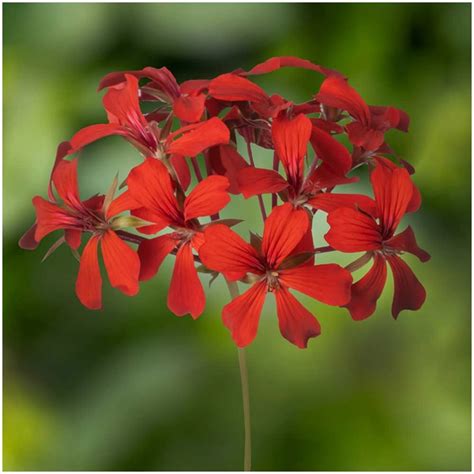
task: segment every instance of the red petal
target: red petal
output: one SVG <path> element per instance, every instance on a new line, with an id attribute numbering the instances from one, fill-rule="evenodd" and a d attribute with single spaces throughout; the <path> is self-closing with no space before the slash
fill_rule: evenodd
<path id="1" fill-rule="evenodd" d="M 226 101 L 247 101 L 257 103 L 261 102 L 262 103 L 269 102 L 270 99 L 264 90 L 249 80 L 232 73 L 229 73 L 218 76 L 209 83 L 209 95 L 216 99 Z"/>
<path id="2" fill-rule="evenodd" d="M 185 220 L 188 221 L 194 218 L 213 215 L 223 209 L 230 201 L 230 197 L 227 191 L 229 184 L 227 177 L 214 175 L 208 177 L 196 185 L 190 194 L 186 198 L 184 204 L 184 212 Z"/>
<path id="3" fill-rule="evenodd" d="M 178 85 L 172 73 L 165 67 L 158 69 L 151 67 L 146 67 L 141 70 L 118 72 L 114 72 L 106 75 L 101 81 L 98 88 L 99 92 L 102 88 L 114 86 L 126 81 L 126 75 L 132 75 L 138 78 L 146 77 L 153 80 L 152 87 L 163 91 L 170 99 L 178 97 L 180 94 Z"/>
<path id="4" fill-rule="evenodd" d="M 373 265 L 367 274 L 362 277 L 359 281 L 352 285 L 351 300 L 346 306 L 351 314 L 352 319 L 357 320 L 361 320 L 365 319 L 374 313 L 377 301 L 382 293 L 386 280 L 387 272 L 385 259 L 378 254 L 374 254 L 374 261 Z"/>
<path id="5" fill-rule="evenodd" d="M 48 197 L 51 201 L 55 201 L 55 197 L 53 193 L 52 186 L 52 180 L 54 172 L 59 163 L 69 154 L 73 153 L 71 142 L 65 141 L 59 144 L 57 148 L 55 160 L 53 167 L 51 171 L 50 178 L 48 185 Z"/>
<path id="6" fill-rule="evenodd" d="M 247 167 L 248 165 L 245 159 L 239 154 L 234 146 L 230 145 L 220 145 L 215 147 L 210 148 L 208 154 L 213 171 L 217 174 L 226 176 L 229 180 L 230 185 L 228 191 L 230 194 L 240 194 L 238 183 L 238 172 L 242 169 Z"/>
<path id="7" fill-rule="evenodd" d="M 174 192 L 173 185 L 168 171 L 165 165 L 160 161 L 154 158 L 148 157 L 142 164 L 132 169 L 127 179 L 127 183 L 129 191 L 134 199 L 143 206 L 157 214 L 161 218 L 163 222 L 182 224 L 182 217 Z"/>
<path id="8" fill-rule="evenodd" d="M 22 236 L 19 241 L 19 244 L 20 248 L 27 250 L 33 250 L 37 248 L 39 244 L 39 243 L 35 238 L 35 236 L 37 225 L 36 221 Z"/>
<path id="9" fill-rule="evenodd" d="M 377 213 L 381 220 L 385 239 L 392 236 L 404 214 L 405 214 L 413 193 L 413 185 L 409 175 L 405 169 L 399 168 L 391 170 L 378 164 L 370 177 L 373 187 L 375 200 L 377 204 Z"/>
<path id="10" fill-rule="evenodd" d="M 256 75 L 269 73 L 284 67 L 295 67 L 315 71 L 327 76 L 333 75 L 342 76 L 338 71 L 333 70 L 314 64 L 308 60 L 292 56 L 281 56 L 279 57 L 272 57 L 262 63 L 258 64 L 246 73 L 248 75 Z"/>
<path id="11" fill-rule="evenodd" d="M 146 127 L 147 123 L 141 111 L 139 103 L 138 86 L 138 79 L 132 75 L 125 74 L 125 81 L 115 86 L 111 87 L 103 97 L 103 103 L 111 122 L 129 126 L 134 129 L 140 126 Z"/>
<path id="12" fill-rule="evenodd" d="M 182 316 L 189 313 L 194 320 L 201 315 L 205 306 L 205 297 L 203 288 L 195 268 L 194 260 L 190 244 L 184 244 L 178 250 L 168 295 L 168 307 L 176 316 Z"/>
<path id="13" fill-rule="evenodd" d="M 130 191 L 127 190 L 120 195 L 111 202 L 107 210 L 106 215 L 108 219 L 123 212 L 138 209 L 140 205 L 131 195 Z"/>
<path id="14" fill-rule="evenodd" d="M 305 189 L 309 190 L 310 194 L 335 186 L 353 183 L 359 181 L 358 177 L 349 178 L 340 174 L 333 173 L 326 165 L 324 162 L 319 166 L 306 178 L 305 185 Z"/>
<path id="15" fill-rule="evenodd" d="M 201 123 L 190 131 L 184 134 L 179 138 L 173 141 L 167 148 L 167 153 L 180 155 L 190 157 L 194 157 L 206 149 L 213 146 L 221 144 L 227 144 L 230 139 L 230 132 L 226 125 L 216 116 L 211 119 Z M 180 133 L 179 129 L 175 134 Z"/>
<path id="16" fill-rule="evenodd" d="M 322 167 L 327 168 L 332 174 L 344 176 L 352 168 L 352 159 L 348 150 L 339 142 L 328 133 L 316 126 L 312 127 L 311 142 L 317 157 L 323 161 Z"/>
<path id="17" fill-rule="evenodd" d="M 369 106 L 372 123 L 376 128 L 386 130 L 392 128 L 396 128 L 404 132 L 408 131 L 410 119 L 408 114 L 402 110 L 393 107 L 377 106 Z"/>
<path id="18" fill-rule="evenodd" d="M 153 239 L 143 241 L 139 246 L 138 253 L 140 260 L 140 273 L 139 278 L 142 282 L 151 279 L 158 271 L 165 257 L 175 248 L 179 241 L 173 238 L 171 234 L 166 234 Z"/>
<path id="19" fill-rule="evenodd" d="M 71 146 L 70 154 L 76 152 L 87 145 L 100 139 L 112 135 L 128 136 L 130 133 L 127 129 L 120 125 L 110 123 L 112 124 L 99 124 L 88 126 L 80 130 L 73 136 L 69 142 Z"/>
<path id="20" fill-rule="evenodd" d="M 368 106 L 358 93 L 352 87 L 348 85 L 347 81 L 342 78 L 334 76 L 331 76 L 324 80 L 322 84 L 319 92 L 316 96 L 316 100 L 327 106 L 338 108 L 347 111 L 353 117 L 364 125 L 369 127 L 371 115 Z"/>
<path id="21" fill-rule="evenodd" d="M 70 248 L 74 249 L 78 249 L 81 244 L 82 232 L 81 230 L 70 229 L 66 229 L 65 232 L 65 239 Z"/>
<path id="22" fill-rule="evenodd" d="M 413 189 L 413 193 L 407 208 L 406 212 L 416 212 L 420 208 L 422 199 L 421 200 L 421 195 L 419 190 L 416 186 L 412 180 Z M 377 166 L 380 165 L 384 166 L 390 169 L 390 170 L 394 170 L 398 168 L 393 162 L 386 158 L 381 156 L 374 156 Z M 410 175 L 414 173 L 414 169 L 404 160 L 400 160 L 407 171 Z"/>
<path id="23" fill-rule="evenodd" d="M 52 232 L 59 229 L 73 228 L 77 228 L 80 223 L 75 217 L 71 216 L 68 212 L 57 205 L 45 200 L 39 196 L 33 197 L 33 204 L 36 210 L 37 223 L 35 233 L 35 240 L 39 242 L 43 237 Z"/>
<path id="24" fill-rule="evenodd" d="M 283 337 L 300 348 L 306 348 L 309 339 L 318 336 L 321 332 L 320 325 L 313 315 L 305 308 L 299 302 L 283 285 L 279 289 L 274 292 L 277 306 L 277 312 L 279 323 L 280 331 Z"/>
<path id="25" fill-rule="evenodd" d="M 171 155 L 170 162 L 174 169 L 176 173 L 179 182 L 181 186 L 184 191 L 188 188 L 191 180 L 191 176 L 187 160 L 183 156 L 179 155 Z"/>
<path id="26" fill-rule="evenodd" d="M 260 282 L 255 284 L 242 294 L 234 299 L 223 308 L 222 314 L 224 325 L 231 331 L 233 339 L 238 347 L 245 347 L 253 341 L 256 335 L 259 321 L 267 290 L 265 282 Z"/>
<path id="27" fill-rule="evenodd" d="M 207 89 L 210 81 L 206 79 L 200 79 L 196 80 L 191 80 L 185 81 L 180 84 L 180 88 L 181 94 L 199 94 Z"/>
<path id="28" fill-rule="evenodd" d="M 373 215 L 376 215 L 376 205 L 374 200 L 368 196 L 357 194 L 344 194 L 324 193 L 320 193 L 308 201 L 308 204 L 314 208 L 322 210 L 328 213 L 342 207 L 348 207 L 356 209 L 360 209 L 366 213 Z"/>
<path id="29" fill-rule="evenodd" d="M 153 224 L 137 228 L 138 231 L 144 234 L 151 235 L 155 234 L 169 226 L 169 220 L 163 220 L 161 216 L 150 210 L 146 208 L 142 207 L 137 209 L 132 210 L 131 214 L 144 220 L 153 223 Z"/>
<path id="30" fill-rule="evenodd" d="M 274 148 L 286 171 L 288 176 L 295 184 L 300 182 L 303 174 L 304 158 L 307 152 L 307 146 L 310 140 L 312 125 L 310 120 L 304 115 L 300 114 L 293 119 L 281 118 L 274 119 L 272 125 L 272 133 Z"/>
<path id="31" fill-rule="evenodd" d="M 277 193 L 288 187 L 288 182 L 277 172 L 273 170 L 263 169 L 249 166 L 239 171 L 237 175 L 238 186 L 240 191 L 246 199 L 247 198 L 260 194 L 271 193 Z"/>
<path id="32" fill-rule="evenodd" d="M 80 202 L 78 184 L 78 175 L 77 170 L 78 160 L 74 159 L 70 161 L 64 160 L 59 161 L 56 165 L 52 175 L 52 181 L 59 195 L 63 201 L 71 207 L 75 207 L 80 206 Z"/>
<path id="33" fill-rule="evenodd" d="M 416 241 L 415 235 L 411 227 L 409 227 L 399 234 L 393 237 L 385 243 L 386 245 L 392 248 L 403 251 L 408 252 L 416 256 L 423 262 L 430 260 L 430 255 L 425 251 L 419 247 Z"/>
<path id="34" fill-rule="evenodd" d="M 309 220 L 306 211 L 302 209 L 295 209 L 289 202 L 282 205 L 275 207 L 265 222 L 262 244 L 262 250 L 266 258 L 268 265 L 272 268 L 277 268 L 280 263 L 290 254 L 303 238 L 309 226 Z"/>
<path id="35" fill-rule="evenodd" d="M 336 264 L 324 264 L 313 266 L 302 266 L 282 271 L 280 273 L 279 279 L 289 287 L 314 298 L 317 300 L 330 305 L 341 306 L 349 302 L 350 298 L 352 280 L 352 276 L 348 271 Z"/>
<path id="36" fill-rule="evenodd" d="M 354 122 L 347 125 L 346 128 L 348 133 L 348 137 L 351 143 L 352 143 L 356 146 L 364 148 L 366 150 L 374 151 L 379 149 L 383 145 L 384 141 L 384 132 L 378 130 L 372 129 L 358 122 Z"/>
<path id="37" fill-rule="evenodd" d="M 413 182 L 413 193 L 409 203 L 408 203 L 406 212 L 415 212 L 421 207 L 422 197 L 421 199 L 421 194 L 419 190 Z"/>
<path id="38" fill-rule="evenodd" d="M 205 106 L 206 94 L 200 94 L 196 96 L 181 96 L 176 99 L 173 104 L 173 111 L 176 117 L 185 122 L 191 123 L 199 121 L 204 111 Z"/>
<path id="39" fill-rule="evenodd" d="M 380 249 L 382 245 L 382 238 L 378 226 L 374 220 L 368 216 L 360 212 L 350 208 L 340 208 L 328 214 L 328 223 L 330 227 L 329 231 L 325 236 L 326 241 L 335 249 L 345 252 L 356 252 L 370 250 Z"/>
<path id="40" fill-rule="evenodd" d="M 101 241 L 101 246 L 104 262 L 111 285 L 127 295 L 132 296 L 137 294 L 139 290 L 138 280 L 140 268 L 140 261 L 137 253 L 130 248 L 124 241 L 119 238 L 115 232 L 109 230 L 103 234 Z"/>
<path id="41" fill-rule="evenodd" d="M 407 264 L 402 259 L 397 256 L 388 256 L 387 260 L 391 267 L 394 279 L 394 297 L 392 305 L 392 314 L 395 320 L 403 309 L 416 310 L 422 306 L 426 298 L 426 291 Z"/>
<path id="42" fill-rule="evenodd" d="M 76 294 L 83 305 L 90 309 L 100 309 L 102 305 L 102 281 L 98 259 L 98 246 L 99 236 L 93 236 L 86 245 L 81 256 L 78 276 L 76 282 Z"/>
<path id="43" fill-rule="evenodd" d="M 208 268 L 226 274 L 232 273 L 233 277 L 232 280 L 237 280 L 243 277 L 247 273 L 252 273 L 261 274 L 264 270 L 256 251 L 252 246 L 243 240 L 240 236 L 223 224 L 216 224 L 210 226 L 205 229 L 204 234 L 205 241 L 199 250 L 199 255 L 204 265 Z"/>

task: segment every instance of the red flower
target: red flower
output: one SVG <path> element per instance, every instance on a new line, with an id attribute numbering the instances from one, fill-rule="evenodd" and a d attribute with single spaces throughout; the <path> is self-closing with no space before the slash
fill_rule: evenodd
<path id="1" fill-rule="evenodd" d="M 114 216 L 133 208 L 135 204 L 126 191 L 112 202 L 112 196 L 95 196 L 85 201 L 80 201 L 77 176 L 77 160 L 68 161 L 62 160 L 56 165 L 52 180 L 62 203 L 48 201 L 38 196 L 33 198 L 33 203 L 36 209 L 37 221 L 35 232 L 35 240 L 39 242 L 48 234 L 57 230 L 64 230 L 66 243 L 74 250 L 80 246 L 83 232 L 93 234 L 82 252 L 78 277 L 76 283 L 76 293 L 81 303 L 90 309 L 100 309 L 102 301 L 101 292 L 102 282 L 99 266 L 97 249 L 100 242 L 104 262 L 111 285 L 127 295 L 134 295 L 138 293 L 139 257 L 114 231 L 127 226 L 122 218 Z"/>
<path id="2" fill-rule="evenodd" d="M 202 227 L 197 218 L 216 214 L 231 200 L 226 190 L 229 186 L 228 179 L 222 176 L 210 176 L 199 183 L 187 197 L 176 189 L 165 165 L 159 160 L 147 157 L 144 163 L 132 169 L 127 180 L 129 191 L 133 197 L 142 207 L 136 214 L 154 224 L 141 229 L 145 233 L 156 233 L 167 227 L 171 227 L 174 231 L 149 240 L 145 240 L 140 244 L 138 252 L 141 261 L 140 280 L 147 280 L 155 275 L 164 259 L 172 251 L 177 250 L 176 259 L 168 297 L 168 308 L 179 317 L 189 313 L 195 319 L 204 311 L 205 301 L 204 291 L 195 267 L 192 249 L 198 250 L 202 242 Z"/>
<path id="3" fill-rule="evenodd" d="M 207 88 L 208 80 L 187 81 L 179 85 L 171 72 L 165 67 L 158 69 L 151 67 L 145 67 L 144 69 L 136 71 L 114 72 L 108 74 L 101 80 L 98 90 L 116 85 L 126 81 L 126 75 L 132 75 L 138 79 L 143 78 L 147 78 L 151 80 L 141 88 L 142 98 L 148 100 L 156 100 L 170 105 L 175 116 L 181 120 L 188 123 L 198 122 L 204 113 L 206 96 L 202 91 Z"/>
<path id="4" fill-rule="evenodd" d="M 337 109 L 341 109 L 348 112 L 354 121 L 346 126 L 350 141 L 356 146 L 368 151 L 377 151 L 384 143 L 384 136 L 386 131 L 390 129 L 395 128 L 405 132 L 408 130 L 409 118 L 407 114 L 401 110 L 392 107 L 368 106 L 359 94 L 349 85 L 345 79 L 335 76 L 329 76 L 322 84 L 319 92 L 315 98 L 323 105 Z"/>
<path id="5" fill-rule="evenodd" d="M 227 279 L 235 281 L 243 278 L 248 274 L 248 279 L 254 283 L 247 291 L 225 306 L 222 313 L 224 324 L 231 330 L 233 339 L 240 348 L 248 345 L 255 337 L 261 312 L 267 291 L 275 294 L 280 330 L 283 336 L 298 347 L 306 348 L 308 339 L 320 335 L 320 327 L 317 321 L 296 299 L 289 291 L 290 288 L 301 292 L 327 304 L 336 305 L 346 304 L 350 297 L 350 287 L 352 279 L 349 272 L 334 264 L 314 265 L 309 260 L 307 251 L 312 249 L 305 248 L 301 244 L 307 234 L 309 226 L 309 220 L 307 212 L 301 209 L 294 209 L 291 204 L 287 203 L 274 209 L 266 221 L 262 240 L 251 245 L 226 226 L 217 224 L 209 226 L 204 233 L 205 242 L 199 249 L 200 258 L 206 267 L 224 274 Z"/>
<path id="6" fill-rule="evenodd" d="M 405 251 L 415 255 L 423 262 L 429 260 L 429 254 L 418 247 L 414 234 L 411 227 L 394 236 L 395 232 L 411 201 L 413 193 L 413 184 L 406 170 L 399 168 L 393 169 L 379 164 L 371 175 L 376 207 L 376 215 L 371 215 L 352 208 L 340 208 L 328 214 L 330 229 L 325 238 L 333 248 L 345 252 L 369 252 L 368 257 L 373 257 L 373 266 L 366 275 L 352 286 L 352 298 L 347 306 L 353 319 L 358 320 L 365 319 L 373 313 L 386 281 L 386 261 L 390 265 L 394 279 L 394 297 L 392 307 L 392 314 L 395 319 L 403 309 L 417 310 L 422 306 L 426 296 L 425 290 L 410 268 L 399 256 Z"/>
<path id="7" fill-rule="evenodd" d="M 110 88 L 104 96 L 103 101 L 110 123 L 93 125 L 82 129 L 74 135 L 70 141 L 71 149 L 68 153 L 70 154 L 99 139 L 111 135 L 119 135 L 123 136 L 141 151 L 145 156 L 174 154 L 193 157 L 212 146 L 229 142 L 229 131 L 225 125 L 219 118 L 215 117 L 209 120 L 181 128 L 165 137 L 160 136 L 162 132 L 154 122 L 148 122 L 140 109 L 138 80 L 134 75 L 125 74 L 125 82 L 120 82 Z M 181 135 L 178 139 L 173 139 L 179 135 Z"/>
<path id="8" fill-rule="evenodd" d="M 286 179 L 276 171 L 272 170 L 252 167 L 245 167 L 236 174 L 240 190 L 245 198 L 260 194 L 285 192 L 285 199 L 297 206 L 307 204 L 316 209 L 321 209 L 327 212 L 342 205 L 357 204 L 362 207 L 367 206 L 371 207 L 371 200 L 365 196 L 353 194 L 342 195 L 323 192 L 324 189 L 340 184 L 349 183 L 355 180 L 345 176 L 351 167 L 352 161 L 348 151 L 338 142 L 326 132 L 312 125 L 311 121 L 302 113 L 293 118 L 279 117 L 274 119 L 272 125 L 272 135 L 275 152 L 282 164 L 286 174 Z M 315 151 L 316 155 L 313 166 L 309 169 L 306 178 L 304 174 L 304 159 L 307 153 L 307 148 L 310 141 Z"/>

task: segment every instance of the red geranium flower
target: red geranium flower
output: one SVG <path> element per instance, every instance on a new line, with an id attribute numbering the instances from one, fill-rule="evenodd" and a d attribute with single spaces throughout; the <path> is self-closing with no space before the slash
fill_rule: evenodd
<path id="1" fill-rule="evenodd" d="M 168 308 L 179 317 L 189 313 L 196 319 L 204 310 L 205 302 L 204 291 L 195 267 L 192 249 L 198 250 L 202 242 L 202 227 L 197 218 L 215 214 L 225 207 L 230 200 L 227 190 L 229 186 L 228 178 L 221 176 L 210 176 L 199 183 L 186 198 L 181 190 L 176 188 L 165 165 L 159 160 L 147 157 L 144 163 L 132 169 L 127 180 L 128 188 L 132 196 L 142 207 L 137 214 L 154 225 L 139 229 L 145 233 L 156 233 L 167 227 L 171 227 L 174 232 L 141 242 L 138 252 L 141 261 L 140 280 L 147 280 L 155 275 L 164 259 L 172 251 L 177 250 L 176 259 L 168 296 Z"/>
<path id="2" fill-rule="evenodd" d="M 165 67 L 158 69 L 151 67 L 145 67 L 144 69 L 135 71 L 113 72 L 106 75 L 100 82 L 98 90 L 125 82 L 127 75 L 132 75 L 138 79 L 143 78 L 147 78 L 151 80 L 140 88 L 142 100 L 159 101 L 164 103 L 171 107 L 173 114 L 178 118 L 184 122 L 191 123 L 198 122 L 204 113 L 206 96 L 203 92 L 206 88 L 209 81 L 205 80 L 196 80 L 186 81 L 179 85 L 171 72 Z"/>
<path id="3" fill-rule="evenodd" d="M 350 86 L 345 79 L 335 76 L 330 76 L 324 80 L 318 93 L 315 98 L 322 104 L 326 106 L 347 111 L 354 120 L 346 126 L 350 142 L 356 146 L 368 151 L 377 151 L 384 143 L 384 136 L 386 131 L 393 128 L 406 132 L 408 131 L 409 119 L 408 115 L 403 111 L 392 107 L 368 106 L 355 89 Z"/>
<path id="4" fill-rule="evenodd" d="M 199 249 L 199 255 L 204 265 L 210 269 L 223 273 L 227 279 L 234 281 L 244 278 L 248 274 L 247 279 L 253 282 L 252 287 L 225 306 L 222 313 L 224 324 L 231 330 L 233 339 L 240 348 L 247 345 L 255 338 L 266 292 L 275 294 L 280 330 L 283 336 L 298 347 L 306 348 L 308 339 L 320 334 L 320 325 L 310 312 L 302 306 L 289 290 L 294 289 L 330 305 L 344 305 L 349 301 L 352 278 L 349 272 L 335 264 L 313 265 L 307 251 L 312 249 L 305 248 L 304 241 L 309 225 L 308 213 L 302 209 L 294 209 L 291 204 L 287 203 L 275 208 L 265 222 L 263 239 L 251 245 L 247 243 L 237 234 L 226 226 L 219 224 L 209 226 L 204 233 L 205 241 Z"/>
<path id="5" fill-rule="evenodd" d="M 103 99 L 103 103 L 109 119 L 109 123 L 93 125 L 84 128 L 75 134 L 70 141 L 71 149 L 67 152 L 70 154 L 99 139 L 111 135 L 120 135 L 124 137 L 140 150 L 146 156 L 179 155 L 193 157 L 212 146 L 229 142 L 229 130 L 219 118 L 215 117 L 210 120 L 183 127 L 170 134 L 163 134 L 154 121 L 147 121 L 140 109 L 138 80 L 134 75 L 125 74 L 125 82 L 121 82 L 109 88 Z"/>
<path id="6" fill-rule="evenodd" d="M 395 319 L 403 309 L 417 310 L 423 305 L 426 295 L 425 290 L 410 268 L 399 256 L 404 252 L 412 253 L 424 262 L 430 259 L 429 254 L 418 247 L 413 231 L 410 227 L 395 236 L 395 232 L 411 201 L 413 193 L 413 184 L 407 171 L 401 168 L 392 169 L 379 164 L 370 176 L 375 198 L 376 214 L 372 215 L 353 208 L 341 208 L 329 213 L 328 218 L 330 229 L 325 238 L 333 248 L 345 252 L 369 252 L 361 258 L 363 262 L 373 257 L 373 265 L 370 271 L 360 280 L 353 285 L 351 301 L 347 306 L 353 319 L 358 320 L 365 319 L 375 311 L 376 303 L 382 292 L 386 279 L 386 261 L 390 265 L 394 279 L 394 296 L 392 306 L 392 314 Z"/>
<path id="7" fill-rule="evenodd" d="M 368 197 L 356 194 L 334 194 L 322 191 L 338 184 L 344 184 L 352 182 L 357 178 L 347 178 L 346 173 L 350 170 L 352 162 L 350 155 L 343 145 L 338 142 L 326 132 L 312 125 L 311 121 L 302 113 L 293 118 L 278 117 L 273 120 L 272 127 L 272 135 L 275 152 L 282 164 L 286 174 L 286 178 L 280 175 L 277 171 L 249 166 L 240 170 L 237 175 L 240 190 L 245 198 L 266 193 L 278 193 L 284 191 L 284 199 L 289 201 L 298 207 L 306 204 L 316 209 L 321 209 L 327 212 L 343 205 L 357 204 L 361 207 L 367 207 L 371 208 L 372 202 Z M 317 155 L 305 178 L 304 171 L 305 158 L 310 141 Z"/>
<path id="8" fill-rule="evenodd" d="M 38 242 L 50 233 L 62 229 L 66 235 L 52 247 L 55 248 L 64 241 L 75 251 L 80 245 L 83 232 L 92 234 L 82 253 L 76 285 L 76 293 L 81 303 L 90 309 L 101 309 L 102 296 L 101 292 L 102 282 L 98 259 L 98 246 L 100 242 L 104 262 L 111 285 L 129 296 L 137 294 L 140 262 L 137 254 L 114 232 L 123 227 L 129 227 L 127 218 L 115 217 L 120 213 L 133 208 L 135 204 L 126 191 L 114 200 L 112 194 L 105 196 L 96 195 L 85 201 L 80 201 L 77 176 L 77 160 L 68 161 L 62 160 L 56 165 L 52 180 L 62 203 L 47 201 L 39 196 L 33 197 L 33 203 L 36 209 L 37 221 L 34 239 Z"/>

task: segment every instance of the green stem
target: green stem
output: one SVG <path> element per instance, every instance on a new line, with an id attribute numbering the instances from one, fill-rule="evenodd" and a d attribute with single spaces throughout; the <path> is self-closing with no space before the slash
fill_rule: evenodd
<path id="1" fill-rule="evenodd" d="M 238 348 L 238 356 L 241 382 L 243 407 L 244 423 L 244 471 L 251 471 L 251 427 L 250 404 L 249 392 L 248 373 L 244 348 Z M 236 282 L 231 282 L 227 281 L 228 288 L 232 299 L 236 298 L 239 294 L 238 286 Z"/>

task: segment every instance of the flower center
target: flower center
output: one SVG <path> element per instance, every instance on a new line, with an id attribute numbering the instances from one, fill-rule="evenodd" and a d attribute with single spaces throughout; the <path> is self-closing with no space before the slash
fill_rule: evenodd
<path id="1" fill-rule="evenodd" d="M 278 277 L 279 275 L 277 271 L 271 270 L 267 270 L 266 274 L 267 288 L 268 292 L 272 292 L 280 287 L 280 285 Z"/>

